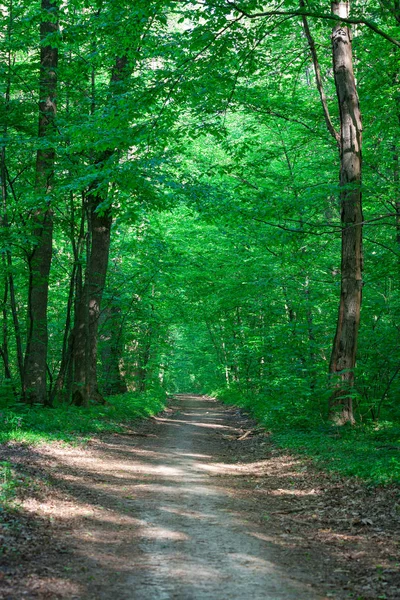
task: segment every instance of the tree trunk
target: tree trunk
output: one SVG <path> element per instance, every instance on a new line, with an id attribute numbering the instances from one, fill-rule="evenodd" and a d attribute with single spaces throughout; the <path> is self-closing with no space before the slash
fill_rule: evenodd
<path id="1" fill-rule="evenodd" d="M 7 71 L 6 85 L 4 97 L 5 107 L 5 116 L 2 129 L 2 140 L 0 150 L 0 170 L 1 188 L 2 206 L 1 225 L 7 230 L 10 226 L 8 215 L 8 192 L 7 181 L 12 189 L 7 172 L 6 161 L 6 150 L 8 134 L 8 119 L 10 107 L 11 85 L 11 71 L 14 58 L 10 49 L 7 58 Z M 22 339 L 19 321 L 16 298 L 13 271 L 13 263 L 11 249 L 5 248 L 5 258 L 3 262 L 4 269 L 8 283 L 10 305 L 14 329 L 15 341 L 17 357 L 18 373 L 21 386 L 21 391 L 22 399 L 24 399 L 24 363 L 22 345 Z M 10 5 L 7 35 L 10 40 L 14 17 L 13 14 L 12 5 Z"/>
<path id="2" fill-rule="evenodd" d="M 9 283 L 7 275 L 5 275 L 4 280 L 4 291 L 2 307 L 3 333 L 3 337 L 2 346 L 0 350 L 3 359 L 4 365 L 4 372 L 5 378 L 11 381 L 12 377 L 10 366 L 9 357 L 8 332 L 8 319 L 7 314 L 8 292 Z M 5 262 L 3 255 L 3 266 Z"/>
<path id="3" fill-rule="evenodd" d="M 48 338 L 47 319 L 48 285 L 52 254 L 53 217 L 49 199 L 53 185 L 55 154 L 54 148 L 41 148 L 37 150 L 36 163 L 36 177 L 35 186 L 38 206 L 32 218 L 35 243 L 28 259 L 29 275 L 27 341 L 24 366 L 24 387 L 25 397 L 28 402 L 46 404 L 47 400 L 46 379 Z M 53 133 L 55 128 L 58 50 L 44 41 L 58 30 L 57 16 L 58 10 L 57 4 L 52 0 L 42 0 L 41 8 L 47 19 L 40 24 L 41 49 L 40 54 L 39 117 L 38 137 L 42 139 Z"/>
<path id="4" fill-rule="evenodd" d="M 353 69 L 351 34 L 350 29 L 339 24 L 333 30 L 332 38 L 334 75 L 340 114 L 340 194 L 342 237 L 341 272 L 341 287 L 339 311 L 336 330 L 330 362 L 330 372 L 334 388 L 330 401 L 331 416 L 336 423 L 354 422 L 352 397 L 362 294 L 362 270 L 363 264 L 362 241 L 361 164 L 362 134 L 362 125 L 355 79 Z M 334 14 L 344 18 L 348 17 L 350 9 L 350 2 L 332 2 L 332 10 Z"/>
<path id="5" fill-rule="evenodd" d="M 396 218 L 396 235 L 397 249 L 399 252 L 400 246 L 400 175 L 400 161 L 399 156 L 400 152 L 398 135 L 397 130 L 393 145 L 393 172 L 394 192 L 395 196 L 394 199 Z M 400 128 L 400 99 L 399 94 L 395 92 L 395 105 L 398 125 Z M 399 77 L 397 73 L 393 78 L 395 89 L 397 89 L 399 82 Z"/>
<path id="6" fill-rule="evenodd" d="M 63 340 L 62 351 L 60 366 L 53 392 L 53 396 L 52 400 L 56 399 L 61 402 L 70 401 L 72 384 L 72 363 L 73 337 L 71 329 L 71 324 L 76 321 L 77 307 L 77 299 L 81 297 L 83 285 L 82 280 L 82 254 L 85 242 L 85 197 L 82 193 L 82 199 L 80 227 L 76 238 L 75 227 L 75 218 L 74 197 L 72 193 L 70 196 L 70 238 L 74 259 L 70 281 L 69 291 Z"/>
<path id="7" fill-rule="evenodd" d="M 121 309 L 113 299 L 109 306 L 102 312 L 101 321 L 101 334 L 100 338 L 102 342 L 101 349 L 103 387 L 105 395 L 113 395 L 125 393 L 129 390 L 122 375 L 120 366 L 122 357 L 123 346 L 121 332 Z"/>
<path id="8" fill-rule="evenodd" d="M 139 359 L 138 376 L 138 391 L 142 392 L 146 391 L 148 382 L 148 371 L 149 363 L 151 355 L 151 343 L 152 333 L 151 329 L 146 331 L 146 336 L 143 342 L 143 347 L 141 351 Z"/>
<path id="9" fill-rule="evenodd" d="M 89 401 L 105 402 L 98 389 L 97 374 L 97 338 L 102 296 L 104 289 L 108 264 L 112 218 L 110 208 L 101 214 L 96 210 L 103 199 L 93 194 L 88 198 L 89 212 L 89 229 L 90 245 L 84 285 L 80 296 L 77 300 L 76 317 L 73 334 L 73 360 L 74 370 L 73 403 L 77 405 L 88 405 Z"/>
<path id="10" fill-rule="evenodd" d="M 100 206 L 105 204 L 107 199 L 106 192 L 100 192 L 96 190 L 98 183 L 94 182 L 88 198 L 88 222 L 89 244 L 84 286 L 81 295 L 77 300 L 76 317 L 73 332 L 73 343 L 72 354 L 74 379 L 72 393 L 73 404 L 87 406 L 91 401 L 104 403 L 104 399 L 99 390 L 97 375 L 97 357 L 98 329 L 102 298 L 106 279 L 111 236 L 112 215 L 110 207 L 98 211 Z M 110 96 L 121 93 L 120 85 L 129 74 L 127 56 L 117 58 L 113 70 L 110 83 Z M 114 150 L 105 150 L 96 161 L 100 167 L 113 157 Z"/>

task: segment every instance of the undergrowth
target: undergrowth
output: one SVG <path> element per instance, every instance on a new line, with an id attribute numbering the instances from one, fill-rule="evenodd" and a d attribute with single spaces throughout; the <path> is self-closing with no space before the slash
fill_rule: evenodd
<path id="1" fill-rule="evenodd" d="M 231 390 L 224 390 L 216 395 L 223 402 L 241 407 L 251 414 L 267 429 L 271 431 L 274 440 L 280 447 L 289 449 L 301 455 L 310 457 L 319 468 L 347 476 L 358 477 L 373 485 L 400 483 L 400 424 L 390 421 L 370 422 L 358 423 L 353 426 L 335 426 L 320 414 L 316 417 L 316 410 L 308 411 L 303 405 L 303 411 L 296 410 L 292 414 L 287 410 L 278 410 L 283 405 L 280 400 L 267 399 L 253 395 L 250 397 Z"/>
<path id="2" fill-rule="evenodd" d="M 6 461 L 2 461 L 0 464 L 0 508 L 9 507 L 15 498 L 16 496 L 18 487 L 20 487 L 22 480 L 18 476 L 10 462 Z"/>
<path id="3" fill-rule="evenodd" d="M 45 408 L 41 406 L 30 407 L 21 403 L 10 405 L 0 410 L 0 444 L 12 441 L 32 444 L 45 441 L 60 440 L 71 442 L 92 434 L 110 432 L 121 432 L 129 421 L 154 415 L 161 411 L 165 406 L 165 393 L 160 390 L 139 394 L 131 393 L 110 397 L 106 405 L 97 405 L 86 408 L 67 405 L 61 405 L 54 408 Z"/>

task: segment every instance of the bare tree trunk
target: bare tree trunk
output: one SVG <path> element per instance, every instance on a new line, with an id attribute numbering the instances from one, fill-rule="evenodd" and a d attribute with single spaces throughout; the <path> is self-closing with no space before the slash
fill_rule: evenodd
<path id="1" fill-rule="evenodd" d="M 78 233 L 75 232 L 75 217 L 74 198 L 71 193 L 70 200 L 70 238 L 74 259 L 70 280 L 67 307 L 60 366 L 53 392 L 52 400 L 66 401 L 70 399 L 71 391 L 71 386 L 65 386 L 66 380 L 70 381 L 69 374 L 72 374 L 72 360 L 73 338 L 71 327 L 73 320 L 74 308 L 76 313 L 77 298 L 80 298 L 82 291 L 82 253 L 85 240 L 85 197 L 82 193 L 82 206 L 80 224 Z"/>
<path id="2" fill-rule="evenodd" d="M 334 74 L 340 114 L 340 197 L 342 234 L 341 289 L 338 319 L 330 363 L 330 372 L 334 386 L 334 390 L 330 400 L 330 410 L 332 418 L 338 423 L 354 422 L 352 398 L 352 390 L 354 383 L 354 373 L 362 296 L 362 271 L 363 267 L 362 234 L 361 171 L 362 124 L 353 66 L 351 36 L 350 28 L 337 24 L 333 30 L 332 37 Z M 344 18 L 349 16 L 350 2 L 332 2 L 332 13 Z"/>
<path id="3" fill-rule="evenodd" d="M 110 207 L 99 211 L 100 206 L 105 204 L 107 199 L 106 192 L 96 191 L 97 183 L 94 183 L 88 197 L 88 222 L 89 244 L 84 286 L 81 294 L 77 301 L 76 315 L 73 333 L 73 375 L 74 379 L 72 392 L 74 405 L 88 405 L 91 401 L 103 403 L 104 399 L 99 390 L 97 375 L 97 355 L 98 329 L 102 298 L 106 279 L 111 236 L 112 215 Z M 126 56 L 117 57 L 113 70 L 110 83 L 110 96 L 121 93 L 120 85 L 129 75 L 128 60 Z M 97 160 L 98 165 L 103 165 L 112 158 L 114 150 L 106 150 Z"/>
<path id="4" fill-rule="evenodd" d="M 314 40 L 311 34 L 307 19 L 304 15 L 302 18 L 305 35 L 307 39 L 315 73 L 316 83 L 320 98 L 326 125 L 329 132 L 336 141 L 340 151 L 340 134 L 336 131 L 331 119 L 326 95 L 324 89 L 320 66 L 318 61 L 317 52 Z M 299 4 L 302 9 L 306 7 L 304 0 L 300 0 Z"/>
<path id="5" fill-rule="evenodd" d="M 340 157 L 340 194 L 342 237 L 341 258 L 341 289 L 339 311 L 329 370 L 334 390 L 330 400 L 330 413 L 333 420 L 338 423 L 354 422 L 352 397 L 362 294 L 362 272 L 363 264 L 362 241 L 361 162 L 362 138 L 362 124 L 357 90 L 353 69 L 351 34 L 349 28 L 338 23 L 334 28 L 332 34 L 333 66 L 340 117 L 340 135 L 336 132 L 330 117 L 315 46 L 306 17 L 302 18 L 315 70 L 317 86 L 319 92 L 328 130 L 338 144 Z M 340 1 L 331 3 L 333 14 L 346 19 L 350 13 L 350 1 Z M 304 1 L 300 0 L 300 6 L 304 8 Z"/>
<path id="6" fill-rule="evenodd" d="M 98 389 L 97 374 L 97 336 L 101 304 L 105 283 L 108 264 L 112 218 L 110 208 L 103 215 L 96 211 L 102 200 L 97 196 L 93 195 L 88 199 L 90 215 L 89 222 L 90 247 L 84 285 L 80 296 L 77 300 L 76 317 L 73 334 L 73 358 L 74 370 L 73 403 L 79 405 L 86 405 L 91 401 L 100 402 L 104 401 Z"/>
<path id="7" fill-rule="evenodd" d="M 35 185 L 39 206 L 32 218 L 33 222 L 34 246 L 28 258 L 29 274 L 27 342 L 24 366 L 24 386 L 25 396 L 28 402 L 46 404 L 48 400 L 46 386 L 48 337 L 47 321 L 48 285 L 52 254 L 53 216 L 49 198 L 53 185 L 55 154 L 54 148 L 41 148 L 37 150 L 36 163 L 36 180 Z M 57 3 L 52 0 L 41 0 L 41 8 L 47 19 L 40 24 L 41 49 L 40 54 L 39 117 L 38 137 L 45 138 L 55 130 L 58 49 L 46 43 L 47 38 L 58 31 L 57 15 L 58 11 Z"/>
<path id="8" fill-rule="evenodd" d="M 142 392 L 146 391 L 148 382 L 148 370 L 151 352 L 152 331 L 150 327 L 146 332 L 146 337 L 143 343 L 143 347 L 140 353 L 138 371 L 138 391 Z"/>
<path id="9" fill-rule="evenodd" d="M 3 337 L 2 346 L 0 350 L 3 359 L 4 365 L 4 370 L 5 378 L 12 381 L 12 376 L 10 367 L 9 356 L 8 333 L 7 302 L 8 304 L 8 293 L 9 283 L 7 275 L 5 275 L 4 280 L 4 292 L 2 306 L 2 316 L 3 324 L 2 322 Z M 5 262 L 3 255 L 3 266 Z"/>

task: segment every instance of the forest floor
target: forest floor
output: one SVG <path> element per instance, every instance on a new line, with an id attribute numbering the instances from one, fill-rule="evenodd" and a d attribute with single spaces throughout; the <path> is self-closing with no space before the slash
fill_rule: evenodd
<path id="1" fill-rule="evenodd" d="M 3 550 L 0 560 L 0 599 L 161 600 L 251 600 L 400 599 L 399 547 L 400 539 L 400 495 L 398 487 L 372 488 L 360 482 L 318 472 L 312 465 L 274 446 L 268 434 L 236 409 L 204 397 L 186 395 L 174 398 L 168 410 L 158 417 L 144 421 L 123 433 L 97 437 L 80 447 L 57 442 L 31 446 L 11 443 L 3 447 L 1 459 L 13 464 L 25 484 L 20 487 L 17 508 L 0 516 L 0 534 Z"/>

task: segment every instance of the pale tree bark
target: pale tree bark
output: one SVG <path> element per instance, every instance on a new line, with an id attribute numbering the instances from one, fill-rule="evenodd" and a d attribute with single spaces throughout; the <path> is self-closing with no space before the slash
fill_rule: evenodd
<path id="1" fill-rule="evenodd" d="M 53 219 L 50 197 L 52 191 L 54 175 L 55 151 L 52 147 L 47 147 L 45 143 L 37 152 L 36 161 L 36 176 L 35 187 L 38 207 L 32 216 L 34 244 L 28 259 L 29 273 L 27 341 L 24 365 L 24 387 L 25 397 L 28 402 L 45 404 L 47 400 L 46 380 L 47 364 L 48 332 L 47 321 L 48 287 L 52 253 Z M 58 51 L 50 37 L 58 32 L 58 4 L 52 0 L 41 0 L 41 8 L 45 18 L 40 25 L 40 35 L 41 45 L 40 54 L 39 117 L 38 136 L 42 140 L 55 132 Z"/>
<path id="2" fill-rule="evenodd" d="M 340 114 L 340 195 L 342 238 L 341 265 L 341 287 L 339 311 L 330 364 L 330 372 L 334 388 L 330 401 L 330 410 L 332 418 L 338 423 L 354 422 L 352 395 L 356 362 L 357 343 L 362 295 L 362 272 L 363 268 L 362 227 L 363 222 L 361 188 L 362 160 L 361 154 L 362 146 L 362 124 L 357 89 L 353 69 L 351 34 L 350 28 L 337 24 L 333 30 L 332 39 L 334 75 Z M 332 2 L 332 13 L 342 18 L 348 18 L 350 10 L 350 2 Z"/>
<path id="3" fill-rule="evenodd" d="M 362 124 L 357 90 L 353 67 L 351 33 L 350 29 L 339 22 L 333 29 L 332 36 L 333 67 L 340 118 L 340 133 L 336 131 L 330 116 L 315 45 L 308 25 L 307 18 L 303 16 L 303 25 L 314 67 L 317 85 L 327 127 L 338 146 L 340 159 L 340 200 L 342 233 L 341 246 L 341 289 L 338 316 L 329 369 L 333 390 L 329 405 L 331 418 L 338 423 L 354 422 L 352 395 L 354 384 L 354 371 L 356 364 L 357 344 L 362 296 L 362 275 L 363 263 L 362 240 L 362 220 L 361 176 Z M 333 16 L 348 19 L 350 14 L 350 2 L 342 1 L 331 3 Z M 300 7 L 304 8 L 304 1 L 300 0 Z"/>

